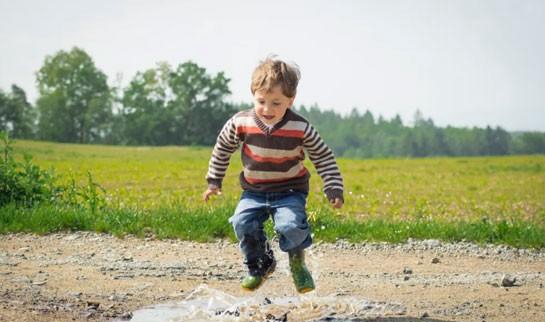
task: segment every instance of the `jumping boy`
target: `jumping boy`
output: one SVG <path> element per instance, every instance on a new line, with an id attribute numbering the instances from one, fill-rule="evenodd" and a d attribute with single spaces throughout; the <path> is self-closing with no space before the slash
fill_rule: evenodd
<path id="1" fill-rule="evenodd" d="M 312 242 L 310 230 L 305 209 L 309 186 L 309 172 L 304 166 L 305 150 L 324 183 L 324 193 L 334 208 L 340 208 L 343 204 L 343 181 L 333 153 L 308 121 L 290 109 L 293 105 L 300 76 L 298 67 L 269 56 L 257 66 L 252 75 L 251 91 L 254 98 L 254 108 L 236 114 L 226 122 L 218 137 L 212 153 L 207 174 L 208 188 L 203 195 L 204 202 L 212 195 L 221 193 L 222 181 L 228 167 L 231 155 L 241 146 L 241 154 L 243 170 L 240 174 L 240 182 L 243 192 L 234 214 L 229 220 L 233 227 L 240 244 L 240 248 L 249 272 L 240 285 L 247 290 L 256 290 L 275 269 L 276 261 L 264 230 L 264 223 L 271 215 L 279 240 L 280 249 L 289 254 L 289 264 L 295 286 L 299 293 L 311 292 L 315 287 L 312 277 L 304 262 L 304 249 L 309 247 Z"/>

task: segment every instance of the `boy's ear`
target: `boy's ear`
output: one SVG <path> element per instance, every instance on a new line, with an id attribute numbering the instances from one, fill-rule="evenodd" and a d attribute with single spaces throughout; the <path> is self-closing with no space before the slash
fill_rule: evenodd
<path id="1" fill-rule="evenodd" d="M 291 98 L 289 102 L 288 108 L 291 108 L 293 105 L 294 99 L 295 101 L 295 96 Z"/>

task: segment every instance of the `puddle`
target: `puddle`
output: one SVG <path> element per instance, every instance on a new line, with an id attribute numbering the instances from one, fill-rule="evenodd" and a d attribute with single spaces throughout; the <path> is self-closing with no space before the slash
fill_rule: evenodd
<path id="1" fill-rule="evenodd" d="M 314 291 L 309 295 L 293 297 L 269 298 L 257 295 L 246 297 L 236 297 L 209 287 L 203 284 L 198 287 L 182 301 L 168 304 L 160 304 L 141 309 L 133 312 L 132 322 L 207 322 L 212 321 L 231 322 L 255 322 L 259 321 L 274 322 L 308 322 L 312 321 L 347 322 L 353 319 L 372 318 L 406 314 L 406 307 L 395 303 L 377 302 L 359 298 L 346 296 L 317 296 Z"/>

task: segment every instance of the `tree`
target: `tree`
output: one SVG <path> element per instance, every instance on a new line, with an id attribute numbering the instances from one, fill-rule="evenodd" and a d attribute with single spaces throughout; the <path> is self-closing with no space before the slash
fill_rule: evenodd
<path id="1" fill-rule="evenodd" d="M 11 126 L 9 122 L 11 114 L 9 110 L 9 100 L 8 95 L 6 95 L 0 88 L 0 132 L 8 132 L 8 130 L 11 130 Z"/>
<path id="2" fill-rule="evenodd" d="M 4 131 L 10 133 L 11 136 L 17 138 L 32 138 L 33 134 L 33 124 L 35 116 L 34 110 L 30 103 L 27 100 L 26 94 L 24 90 L 16 85 L 11 85 L 11 93 L 4 94 L 1 90 L 0 93 L 0 131 Z"/>
<path id="3" fill-rule="evenodd" d="M 39 137 L 56 141 L 85 143 L 102 141 L 110 130 L 112 117 L 111 101 L 112 97 L 110 88 L 108 87 L 106 75 L 96 67 L 90 56 L 82 49 L 75 47 L 69 52 L 59 51 L 55 55 L 46 57 L 44 64 L 37 73 L 37 79 L 40 97 L 37 102 L 39 113 Z"/>
<path id="4" fill-rule="evenodd" d="M 236 110 L 235 105 L 225 103 L 223 98 L 230 93 L 228 86 L 229 81 L 222 72 L 214 76 L 207 74 L 205 69 L 192 62 L 186 62 L 177 66 L 174 70 L 167 63 L 159 63 L 156 68 L 137 73 L 124 92 L 122 101 L 123 105 L 122 115 L 124 132 L 128 144 L 148 144 L 161 145 L 172 144 L 191 145 L 195 144 L 204 145 L 211 145 L 215 142 L 217 135 L 223 124 Z"/>
<path id="5" fill-rule="evenodd" d="M 488 125 L 485 130 L 485 138 L 486 140 L 485 153 L 491 155 L 506 155 L 509 151 L 509 145 L 511 137 L 508 132 L 504 130 L 500 127 L 493 129 Z"/>
<path id="6" fill-rule="evenodd" d="M 221 72 L 213 76 L 207 74 L 205 69 L 192 62 L 186 62 L 178 66 L 169 79 L 171 88 L 176 98 L 172 103 L 172 109 L 181 115 L 181 122 L 176 128 L 183 128 L 182 144 L 200 144 L 211 145 L 215 142 L 218 131 L 234 110 L 231 105 L 224 103 L 224 97 L 231 93 L 228 86 L 230 80 Z"/>
<path id="7" fill-rule="evenodd" d="M 513 152 L 520 154 L 545 154 L 545 133 L 541 132 L 524 132 L 526 133 L 518 134 L 514 139 L 514 143 Z"/>
<path id="8" fill-rule="evenodd" d="M 122 99 L 121 122 L 122 137 L 125 144 L 135 145 L 139 144 L 154 145 L 165 145 L 169 143 L 169 139 L 174 131 L 175 115 L 167 108 L 168 80 L 170 68 L 167 64 L 159 64 L 157 68 L 148 70 L 144 72 L 138 72 L 124 91 Z"/>

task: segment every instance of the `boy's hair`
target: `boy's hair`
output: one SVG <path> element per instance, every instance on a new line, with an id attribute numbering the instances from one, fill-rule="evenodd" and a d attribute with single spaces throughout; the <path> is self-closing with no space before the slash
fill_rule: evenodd
<path id="1" fill-rule="evenodd" d="M 300 77 L 299 67 L 295 63 L 289 64 L 275 57 L 277 56 L 268 56 L 265 60 L 260 62 L 260 63 L 255 69 L 252 75 L 251 91 L 253 96 L 257 90 L 264 90 L 268 91 L 278 85 L 281 87 L 283 93 L 286 97 L 293 98 L 296 94 L 298 84 Z"/>

